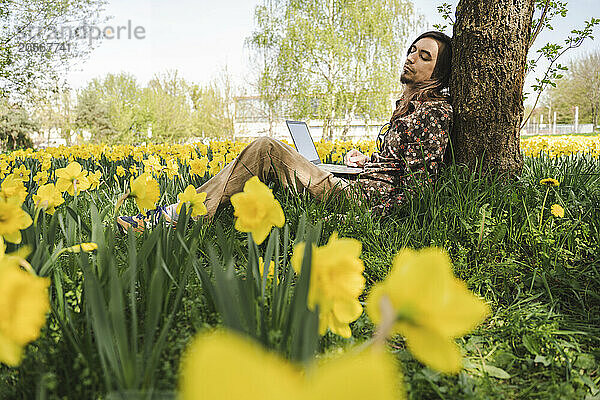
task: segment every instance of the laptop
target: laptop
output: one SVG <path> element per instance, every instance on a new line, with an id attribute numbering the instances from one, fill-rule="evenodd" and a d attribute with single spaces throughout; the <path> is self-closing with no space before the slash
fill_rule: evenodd
<path id="1" fill-rule="evenodd" d="M 364 172 L 364 169 L 360 167 L 351 167 L 343 165 L 331 164 L 322 163 L 320 159 L 308 127 L 306 123 L 301 121 L 296 121 L 286 120 L 286 124 L 292 137 L 296 149 L 300 154 L 320 168 L 335 175 L 354 175 L 357 177 L 359 173 Z"/>

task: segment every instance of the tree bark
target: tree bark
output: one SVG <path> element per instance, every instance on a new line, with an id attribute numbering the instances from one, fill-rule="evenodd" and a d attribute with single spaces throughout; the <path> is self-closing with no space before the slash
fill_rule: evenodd
<path id="1" fill-rule="evenodd" d="M 451 138 L 456 162 L 465 164 L 471 167 L 482 167 L 482 171 L 504 173 L 508 176 L 519 174 L 524 163 L 520 148 L 520 134 L 519 129 L 523 116 L 523 101 L 522 97 L 526 62 L 534 9 L 534 0 L 460 0 L 456 10 L 456 21 L 453 28 L 453 51 L 452 62 L 453 68 L 450 86 L 454 116 L 454 122 Z"/>

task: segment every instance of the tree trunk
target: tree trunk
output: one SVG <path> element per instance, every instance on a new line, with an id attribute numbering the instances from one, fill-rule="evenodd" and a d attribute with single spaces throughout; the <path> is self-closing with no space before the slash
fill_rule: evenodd
<path id="1" fill-rule="evenodd" d="M 275 137 L 274 136 L 274 115 L 273 106 L 271 105 L 269 105 L 268 110 L 268 115 L 269 131 L 268 136 L 271 138 Z"/>
<path id="2" fill-rule="evenodd" d="M 343 130 L 341 134 L 341 139 L 346 142 L 348 132 L 349 132 L 350 127 L 351 123 L 354 118 L 354 114 L 356 110 L 357 104 L 356 97 L 356 93 L 355 95 L 355 99 L 348 113 Z"/>
<path id="3" fill-rule="evenodd" d="M 482 171 L 492 171 L 512 175 L 519 174 L 523 165 L 523 158 L 520 149 L 520 134 L 519 129 L 523 116 L 523 90 L 526 61 L 534 8 L 534 0 L 460 0 L 456 10 L 456 21 L 453 28 L 453 51 L 452 62 L 453 68 L 450 88 L 453 99 L 454 123 L 451 137 L 456 162 L 478 167 L 482 164 Z"/>

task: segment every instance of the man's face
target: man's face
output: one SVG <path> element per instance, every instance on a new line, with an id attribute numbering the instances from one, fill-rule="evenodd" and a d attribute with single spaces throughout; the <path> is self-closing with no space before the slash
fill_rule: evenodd
<path id="1" fill-rule="evenodd" d="M 411 46 L 401 76 L 401 83 L 412 85 L 422 82 L 431 78 L 437 59 L 439 47 L 438 42 L 434 39 L 427 37 L 419 40 Z"/>

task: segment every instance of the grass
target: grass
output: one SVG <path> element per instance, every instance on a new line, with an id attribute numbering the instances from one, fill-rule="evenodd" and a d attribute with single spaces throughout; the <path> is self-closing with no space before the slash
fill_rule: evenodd
<path id="1" fill-rule="evenodd" d="M 537 158 L 526 158 L 523 173 L 517 181 L 508 184 L 493 178 L 488 180 L 457 165 L 445 170 L 438 181 L 396 209 L 392 216 L 380 219 L 349 203 L 337 209 L 333 204 L 322 207 L 313 204 L 316 219 L 329 213 L 348 211 L 350 218 L 343 224 L 325 226 L 322 237 L 327 238 L 336 229 L 341 235 L 361 239 L 368 286 L 384 277 L 395 253 L 403 247 L 439 246 L 448 250 L 453 261 L 456 275 L 465 280 L 470 288 L 491 302 L 493 315 L 487 322 L 462 341 L 463 350 L 473 366 L 456 377 L 441 376 L 414 361 L 405 351 L 401 339 L 397 344 L 411 398 L 580 398 L 597 396 L 600 379 L 597 361 L 600 357 L 600 249 L 600 160 L 581 155 L 553 158 L 543 155 Z M 538 220 L 545 191 L 538 181 L 551 176 L 561 182 L 560 186 L 550 190 L 539 231 Z M 566 209 L 566 219 L 556 219 L 550 215 L 549 208 L 556 202 Z M 281 196 L 283 204 L 293 206 L 287 196 Z"/>
<path id="2" fill-rule="evenodd" d="M 600 399 L 600 159 L 582 155 L 551 158 L 543 154 L 536 158 L 526 158 L 523 172 L 517 181 L 504 182 L 495 177 L 487 178 L 459 166 L 448 167 L 433 186 L 417 189 L 416 195 L 394 209 L 392 215 L 380 219 L 349 199 L 314 202 L 307 193 L 295 194 L 273 185 L 275 196 L 281 202 L 293 238 L 300 215 L 307 214 L 309 221 L 317 222 L 332 214 L 347 213 L 349 217 L 343 222 L 324 224 L 321 239 L 322 245 L 335 229 L 341 236 L 357 238 L 362 242 L 367 288 L 385 277 L 394 255 L 402 247 L 438 246 L 447 250 L 453 262 L 455 274 L 466 282 L 469 288 L 486 299 L 491 305 L 492 315 L 474 331 L 458 341 L 465 358 L 465 369 L 457 376 L 446 376 L 433 371 L 414 360 L 399 337 L 390 341 L 390 347 L 401 362 L 405 384 L 410 399 Z M 90 363 L 74 351 L 59 329 L 56 318 L 51 317 L 42 337 L 28 348 L 23 364 L 17 369 L 0 368 L 0 399 L 40 398 L 96 398 L 106 392 L 102 371 L 90 368 Z M 175 390 L 179 360 L 187 342 L 196 332 L 218 324 L 221 318 L 210 309 L 198 280 L 194 277 L 188 280 L 157 368 L 155 388 L 159 390 Z M 204 251 L 203 245 L 219 236 L 230 244 L 234 258 L 243 266 L 247 258 L 246 235 L 233 230 L 233 207 L 228 205 L 219 210 L 216 218 L 224 228 L 222 234 L 215 225 L 197 226 L 187 234 L 200 237 L 200 252 Z M 353 338 L 346 340 L 328 333 L 320 340 L 320 351 L 327 352 L 361 342 L 372 335 L 373 326 L 364 313 L 352 326 Z M 75 306 L 80 295 L 82 278 L 74 255 L 62 261 L 68 300 Z M 122 191 L 114 187 L 95 198 L 99 209 L 108 208 Z M 560 187 L 550 188 L 544 211 L 540 208 L 547 189 L 538 182 L 547 176 L 560 180 Z M 162 204 L 167 204 L 184 187 L 162 185 Z M 115 241 L 122 265 L 127 264 L 128 244 L 124 238 Z M 550 205 L 556 203 L 565 207 L 565 219 L 550 216 Z M 81 204 L 78 212 L 88 224 L 88 211 Z M 138 251 L 145 245 L 140 237 L 135 244 Z M 125 212 L 133 212 L 133 204 L 127 203 Z"/>

